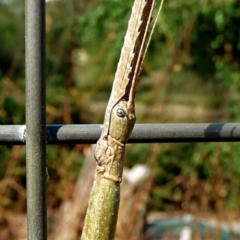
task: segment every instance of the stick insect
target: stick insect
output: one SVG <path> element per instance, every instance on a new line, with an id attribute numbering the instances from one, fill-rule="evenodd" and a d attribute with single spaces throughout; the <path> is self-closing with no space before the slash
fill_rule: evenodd
<path id="1" fill-rule="evenodd" d="M 152 33 L 156 23 L 155 21 L 151 32 L 149 34 L 149 28 L 152 16 L 153 9 L 155 5 L 155 0 L 135 0 L 124 41 L 113 84 L 111 95 L 106 109 L 102 133 L 96 145 L 95 153 L 96 163 L 97 163 L 94 182 L 90 198 L 82 236 L 81 240 L 110 240 L 114 239 L 116 225 L 118 212 L 120 193 L 120 185 L 122 178 L 125 144 L 126 144 L 134 126 L 136 120 L 135 113 L 135 100 L 136 90 L 143 62 Z M 163 0 L 162 0 L 159 9 L 156 19 L 161 11 Z"/>

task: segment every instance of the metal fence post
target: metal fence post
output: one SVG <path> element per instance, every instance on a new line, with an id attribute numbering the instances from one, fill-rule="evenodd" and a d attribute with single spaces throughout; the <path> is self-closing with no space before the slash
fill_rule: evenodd
<path id="1" fill-rule="evenodd" d="M 46 201 L 46 152 L 45 107 L 45 75 L 44 71 L 45 57 L 45 0 L 25 0 L 25 45 L 26 53 L 25 57 L 26 71 L 26 151 L 27 173 L 27 207 L 28 229 L 28 240 L 47 240 Z"/>

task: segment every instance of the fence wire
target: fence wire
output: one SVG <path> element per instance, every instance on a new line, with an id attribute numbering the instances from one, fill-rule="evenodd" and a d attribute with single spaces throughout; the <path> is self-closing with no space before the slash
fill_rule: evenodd
<path id="1" fill-rule="evenodd" d="M 185 123 L 180 124 L 136 124 L 130 137 L 129 143 L 160 143 L 195 142 L 236 142 L 240 141 L 240 123 L 201 123 L 197 124 Z M 80 124 L 62 125 L 46 125 L 46 144 L 94 144 L 99 139 L 103 125 L 97 124 Z M 2 125 L 0 128 L 0 145 L 22 145 L 26 144 L 26 125 Z"/>

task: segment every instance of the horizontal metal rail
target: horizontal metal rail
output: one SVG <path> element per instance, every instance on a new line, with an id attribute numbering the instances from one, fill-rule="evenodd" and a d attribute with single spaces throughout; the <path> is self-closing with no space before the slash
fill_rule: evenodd
<path id="1" fill-rule="evenodd" d="M 180 124 L 136 124 L 128 142 L 131 143 L 154 143 L 201 142 L 236 142 L 240 141 L 240 123 L 204 123 L 196 124 L 184 123 Z M 95 143 L 98 139 L 100 135 L 102 125 L 98 124 L 84 124 L 74 125 L 46 125 L 47 139 L 46 137 L 47 144 L 84 144 Z M 25 145 L 25 125 L 0 125 L 0 145 Z"/>

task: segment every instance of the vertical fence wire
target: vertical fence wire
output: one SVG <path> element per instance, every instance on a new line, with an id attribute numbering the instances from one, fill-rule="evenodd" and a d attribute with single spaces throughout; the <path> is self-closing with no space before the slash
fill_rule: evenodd
<path id="1" fill-rule="evenodd" d="M 46 200 L 46 149 L 45 110 L 46 106 L 45 99 L 45 75 L 44 71 L 45 57 L 45 0 L 25 0 L 25 44 L 26 84 L 26 151 L 27 173 L 27 208 L 28 230 L 28 239 L 41 240 L 47 240 Z"/>

